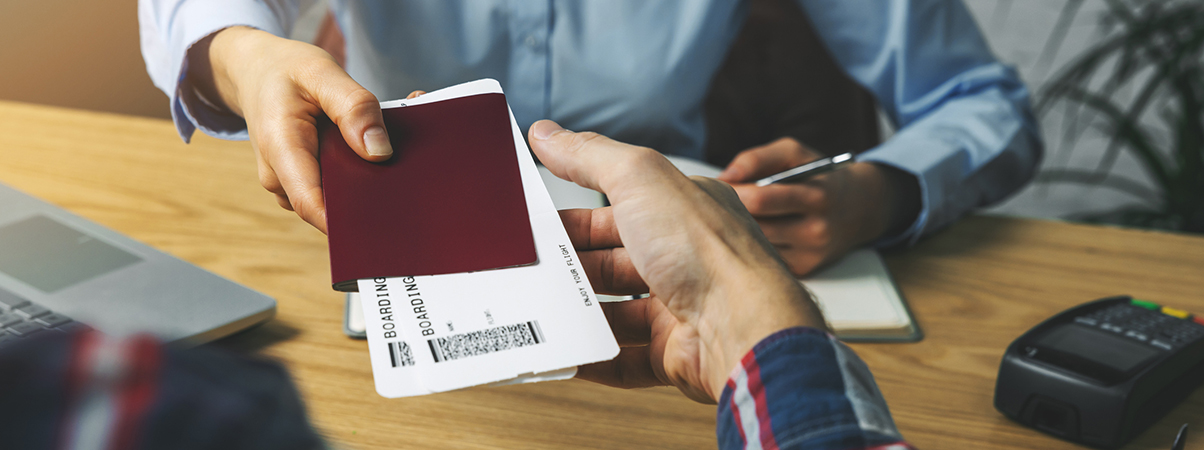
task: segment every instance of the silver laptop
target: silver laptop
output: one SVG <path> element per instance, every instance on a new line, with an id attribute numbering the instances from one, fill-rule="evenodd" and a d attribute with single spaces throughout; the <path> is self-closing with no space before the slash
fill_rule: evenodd
<path id="1" fill-rule="evenodd" d="M 112 335 L 148 332 L 168 341 L 191 345 L 208 342 L 270 319 L 275 313 L 275 300 L 126 237 L 52 205 L 0 184 L 0 342 L 10 342 L 38 334 L 68 331 L 77 327 L 88 326 Z"/>

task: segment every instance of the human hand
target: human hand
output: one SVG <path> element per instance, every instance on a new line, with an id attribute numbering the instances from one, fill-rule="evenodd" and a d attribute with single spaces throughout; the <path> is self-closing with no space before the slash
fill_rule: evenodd
<path id="1" fill-rule="evenodd" d="M 263 187 L 275 195 L 280 206 L 293 212 L 322 232 L 326 233 L 326 213 L 317 158 L 317 121 L 324 113 L 337 125 L 349 146 L 366 161 L 380 162 L 389 159 L 393 151 L 385 128 L 379 103 L 375 96 L 352 79 L 327 52 L 313 45 L 277 37 L 265 32 L 245 27 L 231 27 L 214 34 L 194 46 L 194 54 L 190 53 L 189 77 L 203 96 L 245 119 L 252 147 L 257 157 L 258 177 Z"/>
<path id="2" fill-rule="evenodd" d="M 746 150 L 738 154 L 718 178 L 731 184 L 768 239 L 777 249 L 794 275 L 801 276 L 826 263 L 836 259 L 848 252 L 908 223 L 918 209 L 918 188 L 910 175 L 872 163 L 855 163 L 843 169 L 815 177 L 800 183 L 780 183 L 759 187 L 753 184 L 756 180 L 823 157 L 792 138 L 786 137 L 763 146 Z"/>
<path id="3" fill-rule="evenodd" d="M 614 206 L 592 210 L 567 210 L 560 213 L 587 274 L 597 291 L 612 294 L 652 293 L 648 298 L 604 306 L 622 350 L 615 360 L 580 367 L 578 377 L 622 388 L 672 384 L 694 400 L 713 403 L 720 396 L 731 370 L 757 342 L 777 331 L 796 326 L 824 327 L 821 314 L 779 259 L 729 186 L 712 179 L 685 177 L 660 154 L 651 149 L 626 145 L 593 133 L 572 133 L 547 120 L 534 123 L 528 135 L 532 148 L 546 167 L 559 177 L 606 194 Z"/>

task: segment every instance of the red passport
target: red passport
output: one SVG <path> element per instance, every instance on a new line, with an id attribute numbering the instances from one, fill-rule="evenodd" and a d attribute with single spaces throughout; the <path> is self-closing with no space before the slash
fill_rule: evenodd
<path id="1" fill-rule="evenodd" d="M 366 162 L 351 150 L 334 124 L 328 121 L 319 126 L 319 157 L 327 214 L 328 235 L 333 288 L 345 292 L 357 290 L 357 279 L 459 273 L 533 264 L 537 259 L 505 95 L 492 93 L 382 110 L 394 153 L 391 159 L 383 163 Z"/>

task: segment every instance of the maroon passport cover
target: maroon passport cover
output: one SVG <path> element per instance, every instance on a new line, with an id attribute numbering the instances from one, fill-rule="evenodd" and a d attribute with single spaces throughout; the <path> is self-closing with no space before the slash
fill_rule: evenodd
<path id="1" fill-rule="evenodd" d="M 356 279 L 457 273 L 531 264 L 537 260 L 505 96 L 491 93 L 383 110 L 384 119 L 394 151 L 392 158 L 383 164 L 364 161 L 349 148 L 336 126 L 326 120 L 319 128 L 319 155 L 327 215 L 328 235 L 333 287 L 341 291 L 357 291 Z"/>

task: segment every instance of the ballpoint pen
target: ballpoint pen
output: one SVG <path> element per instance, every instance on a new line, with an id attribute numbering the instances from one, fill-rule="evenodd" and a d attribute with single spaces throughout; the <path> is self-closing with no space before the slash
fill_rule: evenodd
<path id="1" fill-rule="evenodd" d="M 1173 444 L 1172 450 L 1183 450 L 1186 443 L 1187 438 L 1188 424 L 1186 423 L 1181 426 L 1181 427 Z"/>
<path id="2" fill-rule="evenodd" d="M 761 179 L 756 182 L 756 186 L 761 187 L 766 186 L 770 184 L 802 180 L 814 176 L 836 170 L 855 161 L 853 154 L 849 153 L 843 153 L 832 157 L 820 159 Z"/>

